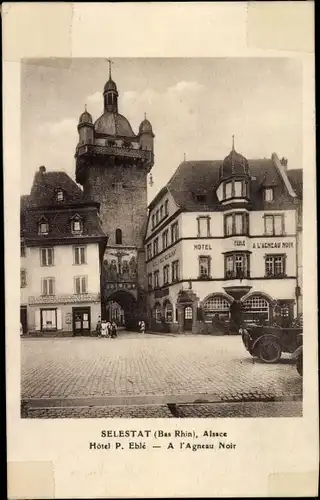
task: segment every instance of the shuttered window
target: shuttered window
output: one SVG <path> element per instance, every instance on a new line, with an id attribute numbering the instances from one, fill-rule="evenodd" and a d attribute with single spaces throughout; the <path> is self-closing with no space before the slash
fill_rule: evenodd
<path id="1" fill-rule="evenodd" d="M 80 294 L 87 293 L 87 276 L 77 276 L 74 281 L 75 285 L 75 294 Z"/>

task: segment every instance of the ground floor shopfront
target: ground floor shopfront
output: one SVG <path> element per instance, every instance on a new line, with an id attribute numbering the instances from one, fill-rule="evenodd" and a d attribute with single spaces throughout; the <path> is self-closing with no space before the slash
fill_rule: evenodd
<path id="1" fill-rule="evenodd" d="M 184 332 L 197 333 L 217 333 L 230 332 L 230 307 L 234 300 L 240 300 L 243 307 L 243 319 L 247 322 L 269 323 L 277 317 L 284 325 L 289 323 L 297 316 L 296 285 L 295 279 L 285 279 L 279 280 L 267 279 L 265 280 L 226 280 L 216 281 L 192 280 L 175 283 L 163 288 L 149 292 L 148 298 L 149 318 L 149 329 L 157 331 Z M 217 324 L 220 325 L 217 331 Z"/>
<path id="2" fill-rule="evenodd" d="M 30 298 L 28 305 L 20 305 L 20 320 L 24 334 L 35 335 L 55 335 L 59 336 L 80 335 L 90 335 L 95 332 L 98 320 L 101 315 L 101 303 L 99 294 L 83 294 L 83 296 L 54 297 L 38 298 Z"/>

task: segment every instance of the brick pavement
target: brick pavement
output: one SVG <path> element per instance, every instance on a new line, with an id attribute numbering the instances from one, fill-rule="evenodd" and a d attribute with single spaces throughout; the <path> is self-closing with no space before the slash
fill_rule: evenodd
<path id="1" fill-rule="evenodd" d="M 88 398 L 109 397 L 160 396 L 181 397 L 187 394 L 198 394 L 200 399 L 207 394 L 214 395 L 218 401 L 230 401 L 288 397 L 302 397 L 302 381 L 291 362 L 287 358 L 274 365 L 267 365 L 251 358 L 244 348 L 240 337 L 187 336 L 145 335 L 124 333 L 118 339 L 82 338 L 55 338 L 21 339 L 22 378 L 21 383 L 22 399 L 39 398 Z"/>

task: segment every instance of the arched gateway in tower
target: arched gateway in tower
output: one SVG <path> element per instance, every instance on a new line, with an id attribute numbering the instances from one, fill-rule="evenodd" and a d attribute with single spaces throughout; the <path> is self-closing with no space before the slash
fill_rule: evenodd
<path id="1" fill-rule="evenodd" d="M 143 241 L 147 215 L 147 176 L 154 163 L 153 143 L 154 136 L 150 122 L 145 118 L 140 125 L 138 134 L 134 133 L 128 120 L 118 112 L 118 90 L 109 70 L 109 79 L 105 84 L 103 93 L 104 107 L 103 114 L 93 123 L 92 117 L 86 109 L 81 115 L 78 123 L 79 140 L 76 150 L 76 181 L 82 185 L 85 198 L 99 202 L 102 228 L 109 237 L 108 244 L 102 259 L 101 274 L 101 287 L 102 317 L 109 318 L 114 303 L 120 304 L 119 311 L 123 315 L 127 327 L 131 328 L 137 325 L 137 321 L 146 315 L 145 291 L 146 287 L 145 258 Z"/>

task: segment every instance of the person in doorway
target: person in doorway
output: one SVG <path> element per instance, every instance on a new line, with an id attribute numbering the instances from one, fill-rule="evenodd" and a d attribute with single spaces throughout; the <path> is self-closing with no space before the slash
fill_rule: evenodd
<path id="1" fill-rule="evenodd" d="M 101 317 L 99 316 L 96 328 L 96 333 L 99 338 L 101 335 Z"/>
<path id="2" fill-rule="evenodd" d="M 20 336 L 22 336 L 24 332 L 23 331 L 23 327 L 21 321 L 20 324 Z"/>
<path id="3" fill-rule="evenodd" d="M 107 338 L 108 334 L 107 322 L 104 320 L 102 320 L 101 325 L 100 334 L 101 332 L 101 337 L 103 338 Z"/>
<path id="4" fill-rule="evenodd" d="M 117 336 L 117 326 L 114 320 L 111 325 L 111 338 L 116 338 Z"/>
<path id="5" fill-rule="evenodd" d="M 145 332 L 145 322 L 142 320 L 139 324 L 141 333 L 144 334 Z"/>

